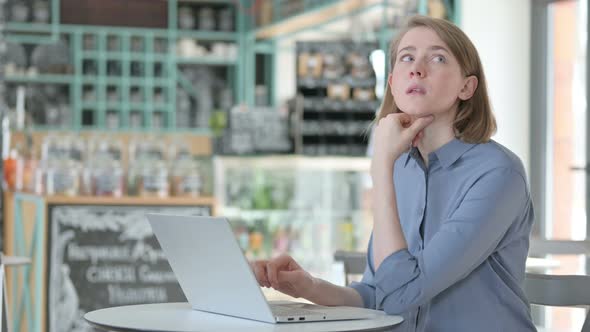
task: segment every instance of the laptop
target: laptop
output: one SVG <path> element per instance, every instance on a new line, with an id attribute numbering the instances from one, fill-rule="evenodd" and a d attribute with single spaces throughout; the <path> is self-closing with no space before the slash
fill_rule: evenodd
<path id="1" fill-rule="evenodd" d="M 285 323 L 363 319 L 374 318 L 377 312 L 369 309 L 349 307 L 330 307 L 304 303 L 284 301 L 276 302 L 267 302 L 253 273 L 237 242 L 227 219 L 218 217 L 184 216 L 161 214 L 145 214 L 153 231 L 184 293 L 193 309 L 213 313 L 272 323 Z"/>

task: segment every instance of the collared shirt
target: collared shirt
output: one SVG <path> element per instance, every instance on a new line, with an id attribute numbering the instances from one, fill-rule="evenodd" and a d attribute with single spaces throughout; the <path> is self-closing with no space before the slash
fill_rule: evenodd
<path id="1" fill-rule="evenodd" d="M 494 141 L 483 144 L 469 144 L 455 139 L 428 155 L 429 165 L 427 169 L 416 147 L 402 155 L 395 163 L 393 176 L 400 223 L 409 248 L 390 254 L 375 271 L 373 262 L 372 237 L 368 249 L 368 263 L 361 282 L 350 284 L 363 298 L 365 307 L 382 310 L 389 314 L 401 314 L 405 320 L 393 331 L 451 331 L 455 332 L 468 331 L 535 331 L 530 314 L 529 304 L 521 287 L 525 274 L 525 265 L 529 244 L 529 237 L 534 218 L 531 199 L 524 168 L 519 158 L 507 149 Z"/>

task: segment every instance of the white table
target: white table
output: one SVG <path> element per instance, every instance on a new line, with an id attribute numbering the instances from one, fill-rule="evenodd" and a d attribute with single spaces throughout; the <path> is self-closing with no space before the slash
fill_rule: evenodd
<path id="1" fill-rule="evenodd" d="M 188 303 L 161 303 L 157 304 L 136 305 L 117 307 L 97 310 L 87 313 L 84 317 L 88 322 L 96 327 L 110 331 L 156 331 L 160 332 L 229 331 L 285 332 L 290 331 L 306 332 L 329 331 L 387 331 L 404 320 L 399 316 L 388 316 L 381 312 L 376 312 L 375 317 L 371 319 L 324 322 L 273 324 L 192 310 Z"/>

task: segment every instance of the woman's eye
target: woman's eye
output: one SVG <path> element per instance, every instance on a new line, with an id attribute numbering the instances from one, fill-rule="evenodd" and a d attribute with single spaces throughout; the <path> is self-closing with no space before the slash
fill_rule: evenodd
<path id="1" fill-rule="evenodd" d="M 410 55 L 404 55 L 400 57 L 400 61 L 403 62 L 408 62 L 413 60 L 413 57 Z"/>
<path id="2" fill-rule="evenodd" d="M 437 63 L 442 63 L 446 62 L 446 58 L 445 60 L 444 56 L 439 55 L 434 57 L 433 56 L 433 61 Z"/>

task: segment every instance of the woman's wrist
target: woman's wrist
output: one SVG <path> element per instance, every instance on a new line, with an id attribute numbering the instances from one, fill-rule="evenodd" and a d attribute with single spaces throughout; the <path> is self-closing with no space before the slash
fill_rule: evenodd
<path id="1" fill-rule="evenodd" d="M 371 176 L 375 177 L 376 176 L 380 176 L 386 174 L 391 175 L 391 171 L 393 170 L 393 166 L 395 163 L 395 159 L 386 157 L 375 157 L 371 162 Z"/>
<path id="2" fill-rule="evenodd" d="M 370 171 L 374 186 L 379 183 L 383 181 L 389 181 L 392 179 L 394 168 L 394 162 L 389 163 L 376 163 L 371 165 L 371 169 Z"/>
<path id="3" fill-rule="evenodd" d="M 321 279 L 311 276 L 311 282 L 310 287 L 308 287 L 301 297 L 302 297 L 314 303 L 317 303 L 317 300 L 322 298 L 321 293 Z"/>

